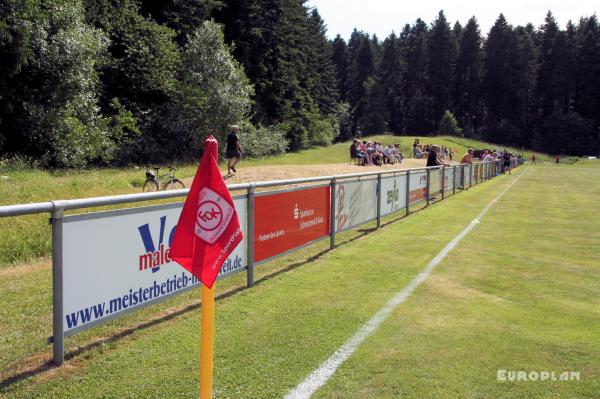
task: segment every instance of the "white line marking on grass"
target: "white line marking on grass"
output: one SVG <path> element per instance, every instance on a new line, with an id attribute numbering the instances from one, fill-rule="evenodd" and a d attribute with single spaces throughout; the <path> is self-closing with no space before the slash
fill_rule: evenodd
<path id="1" fill-rule="evenodd" d="M 458 243 L 479 223 L 481 219 L 488 211 L 520 178 L 527 171 L 524 171 L 487 205 L 468 226 L 449 242 L 412 281 L 393 297 L 342 346 L 303 381 L 286 395 L 284 399 L 299 399 L 310 398 L 320 387 L 324 385 L 335 372 L 356 350 L 363 341 L 375 331 L 396 308 L 408 298 L 418 286 L 426 280 L 437 266 Z"/>

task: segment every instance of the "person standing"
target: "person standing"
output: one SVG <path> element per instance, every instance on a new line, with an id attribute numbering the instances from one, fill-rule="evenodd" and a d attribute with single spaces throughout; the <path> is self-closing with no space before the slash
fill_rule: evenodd
<path id="1" fill-rule="evenodd" d="M 536 164 L 536 158 L 535 153 L 532 153 L 531 158 L 531 164 L 534 165 Z"/>
<path id="2" fill-rule="evenodd" d="M 227 137 L 226 144 L 226 153 L 228 172 L 227 170 L 228 175 L 232 175 L 231 170 L 234 174 L 237 172 L 235 166 L 241 161 L 242 153 L 239 141 L 238 134 L 240 130 L 237 125 L 233 125 L 230 132 Z"/>
<path id="3" fill-rule="evenodd" d="M 464 155 L 460 161 L 461 164 L 472 164 L 473 160 L 473 156 L 474 152 L 473 148 L 468 148 L 468 150 L 466 154 L 464 154 Z"/>
<path id="4" fill-rule="evenodd" d="M 503 173 L 504 175 L 508 169 L 509 176 L 510 174 L 511 176 L 511 155 L 505 148 L 503 155 Z"/>
<path id="5" fill-rule="evenodd" d="M 433 145 L 431 148 L 427 158 L 427 162 L 426 166 L 428 167 L 446 165 L 445 163 L 438 158 L 439 147 L 437 145 Z"/>

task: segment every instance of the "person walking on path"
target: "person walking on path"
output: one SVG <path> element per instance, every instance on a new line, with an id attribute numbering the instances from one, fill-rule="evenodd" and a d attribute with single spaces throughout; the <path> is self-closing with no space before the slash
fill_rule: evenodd
<path id="1" fill-rule="evenodd" d="M 240 130 L 237 125 L 233 125 L 230 132 L 227 137 L 226 142 L 226 148 L 227 168 L 228 166 L 227 174 L 231 175 L 232 170 L 234 175 L 237 172 L 235 166 L 241 161 L 242 153 L 239 141 L 238 134 Z"/>
<path id="2" fill-rule="evenodd" d="M 534 165 L 536 164 L 536 158 L 535 153 L 532 153 L 531 158 L 531 164 Z"/>

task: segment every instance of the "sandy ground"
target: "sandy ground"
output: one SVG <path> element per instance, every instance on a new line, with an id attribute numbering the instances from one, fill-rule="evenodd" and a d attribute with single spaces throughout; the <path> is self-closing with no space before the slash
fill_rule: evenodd
<path id="1" fill-rule="evenodd" d="M 306 177 L 340 175 L 355 173 L 380 171 L 389 170 L 399 170 L 413 168 L 424 167 L 427 160 L 410 158 L 405 160 L 400 164 L 377 166 L 370 166 L 366 167 L 347 163 L 312 165 L 275 165 L 252 167 L 244 167 L 244 161 L 240 162 L 236 168 L 238 174 L 231 176 L 226 176 L 226 170 L 221 170 L 228 184 L 245 183 L 261 181 L 289 179 Z M 193 178 L 182 179 L 187 188 L 190 186 Z"/>

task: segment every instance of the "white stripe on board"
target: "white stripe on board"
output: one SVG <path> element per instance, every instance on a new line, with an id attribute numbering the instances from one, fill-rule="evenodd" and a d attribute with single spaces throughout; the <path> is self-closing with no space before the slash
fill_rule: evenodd
<path id="1" fill-rule="evenodd" d="M 523 175 L 527 171 L 524 171 L 487 205 L 468 226 L 449 242 L 425 268 L 406 286 L 393 297 L 342 346 L 303 381 L 286 395 L 284 399 L 299 399 L 310 398 L 320 387 L 324 385 L 335 372 L 356 350 L 363 341 L 374 332 L 385 319 L 402 303 L 407 299 L 418 286 L 426 280 L 437 266 L 458 243 L 479 223 L 481 219 L 488 211 Z"/>

